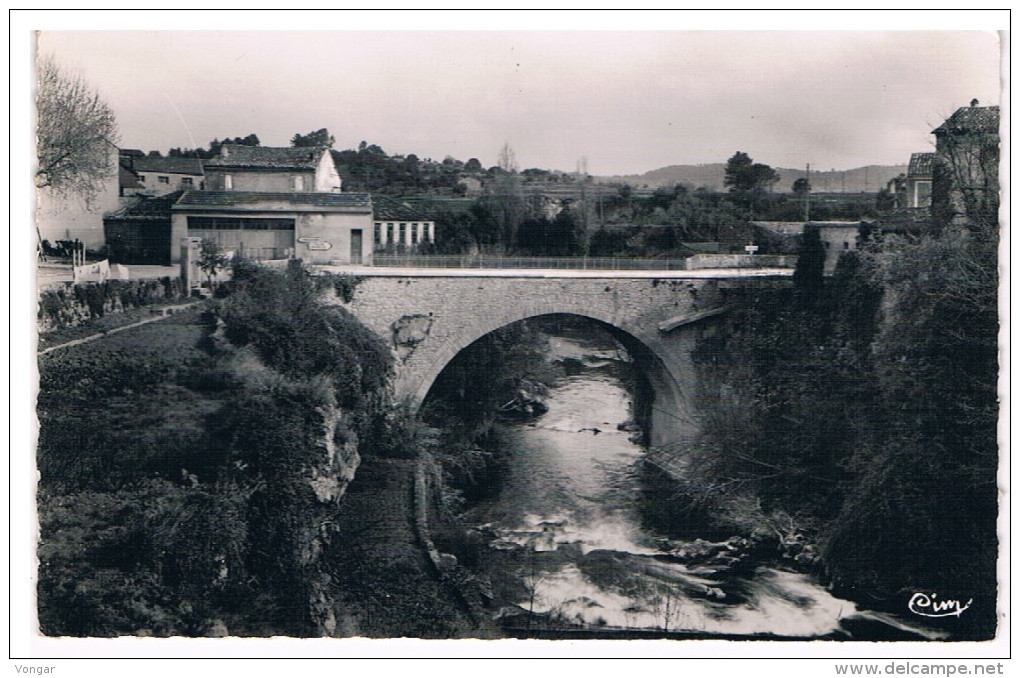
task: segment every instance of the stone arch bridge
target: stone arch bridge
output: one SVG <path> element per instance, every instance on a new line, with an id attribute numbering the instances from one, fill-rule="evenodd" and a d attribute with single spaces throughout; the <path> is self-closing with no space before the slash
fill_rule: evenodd
<path id="1" fill-rule="evenodd" d="M 700 333 L 712 324 L 710 319 L 725 312 L 727 298 L 734 292 L 791 273 L 776 269 L 689 271 L 551 271 L 387 269 L 367 268 L 341 271 L 363 277 L 349 304 L 336 300 L 386 341 L 396 356 L 395 395 L 420 406 L 440 372 L 461 350 L 490 332 L 520 320 L 550 314 L 569 314 L 591 319 L 605 326 L 627 349 L 650 384 L 652 400 L 647 416 L 653 446 L 692 440 L 699 430 L 692 396 L 695 379 L 690 353 Z"/>

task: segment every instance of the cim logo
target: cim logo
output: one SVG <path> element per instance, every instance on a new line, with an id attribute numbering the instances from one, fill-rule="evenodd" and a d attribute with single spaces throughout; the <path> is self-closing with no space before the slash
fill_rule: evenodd
<path id="1" fill-rule="evenodd" d="M 956 599 L 937 600 L 937 593 L 929 594 L 917 592 L 911 598 L 908 604 L 908 609 L 915 614 L 926 617 L 935 618 L 951 616 L 959 616 L 972 605 L 974 599 L 969 599 L 964 605 Z"/>

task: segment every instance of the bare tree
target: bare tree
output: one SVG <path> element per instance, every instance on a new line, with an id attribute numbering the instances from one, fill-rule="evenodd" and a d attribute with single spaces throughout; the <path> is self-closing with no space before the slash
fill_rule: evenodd
<path id="1" fill-rule="evenodd" d="M 505 172 L 511 174 L 516 172 L 518 168 L 514 151 L 507 141 L 505 142 L 499 153 L 497 161 L 499 168 Z"/>
<path id="2" fill-rule="evenodd" d="M 500 171 L 497 175 L 494 184 L 495 213 L 500 227 L 500 235 L 505 253 L 510 253 L 516 245 L 517 233 L 520 224 L 524 217 L 525 206 L 518 179 L 515 153 L 509 143 L 504 143 L 498 155 L 497 163 Z"/>
<path id="3" fill-rule="evenodd" d="M 62 195 L 74 194 L 89 202 L 101 192 L 104 184 L 116 171 L 116 161 L 111 161 L 111 152 L 118 142 L 115 116 L 110 108 L 94 89 L 79 76 L 65 72 L 49 57 L 42 57 L 38 63 L 38 87 L 36 97 L 38 166 L 35 177 L 37 187 L 47 187 Z"/>

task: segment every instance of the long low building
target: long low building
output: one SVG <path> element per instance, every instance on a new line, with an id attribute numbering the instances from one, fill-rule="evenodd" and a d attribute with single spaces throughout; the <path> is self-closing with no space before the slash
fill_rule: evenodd
<path id="1" fill-rule="evenodd" d="M 179 262 L 181 238 L 194 237 L 215 241 L 226 251 L 261 259 L 297 258 L 312 263 L 370 263 L 372 254 L 373 212 L 371 196 L 365 193 L 211 191 L 187 191 L 171 207 L 171 250 L 173 263 Z"/>

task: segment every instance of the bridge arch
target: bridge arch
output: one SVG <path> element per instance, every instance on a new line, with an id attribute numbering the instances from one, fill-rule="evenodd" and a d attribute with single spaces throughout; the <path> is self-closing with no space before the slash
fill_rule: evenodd
<path id="1" fill-rule="evenodd" d="M 683 377 L 671 369 L 672 355 L 660 356 L 661 347 L 656 337 L 648 337 L 647 333 L 593 309 L 581 311 L 558 304 L 542 304 L 540 308 L 510 309 L 500 314 L 488 317 L 443 342 L 442 349 L 432 355 L 429 365 L 422 371 L 406 371 L 398 377 L 398 395 L 402 395 L 416 408 L 422 405 L 439 376 L 458 354 L 488 334 L 515 323 L 535 318 L 553 316 L 568 316 L 584 318 L 607 330 L 628 352 L 650 387 L 650 402 L 642 402 L 642 411 L 635 413 L 648 430 L 653 444 L 663 444 L 691 436 L 688 399 L 680 383 Z"/>
<path id="2" fill-rule="evenodd" d="M 418 275 L 372 275 L 360 282 L 347 308 L 388 342 L 396 356 L 395 395 L 415 407 L 421 406 L 441 371 L 467 346 L 497 329 L 533 317 L 563 314 L 584 317 L 602 325 L 629 351 L 651 388 L 651 410 L 645 418 L 650 426 L 650 441 L 654 446 L 694 439 L 700 431 L 693 396 L 695 373 L 690 356 L 700 324 L 689 321 L 718 307 L 719 294 L 712 281 L 644 276 L 572 275 L 549 275 L 499 274 L 459 275 L 425 272 Z"/>

